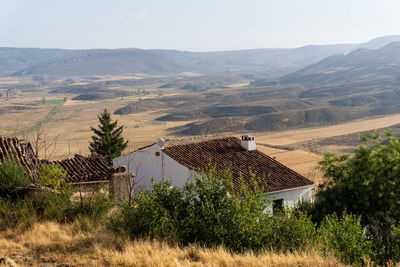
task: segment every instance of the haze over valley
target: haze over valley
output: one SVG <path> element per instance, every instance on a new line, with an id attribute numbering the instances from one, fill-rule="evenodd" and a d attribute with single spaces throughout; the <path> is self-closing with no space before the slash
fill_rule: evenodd
<path id="1" fill-rule="evenodd" d="M 193 138 L 206 135 L 238 135 L 251 132 L 257 137 L 259 148 L 277 157 L 306 176 L 312 175 L 309 170 L 324 151 L 348 151 L 351 146 L 332 141 L 315 140 L 311 130 L 307 138 L 283 144 L 270 137 L 277 133 L 283 136 L 296 129 L 336 127 L 326 138 L 340 136 L 341 125 L 350 125 L 346 134 L 386 127 L 399 123 L 400 101 L 400 36 L 394 35 L 377 38 L 365 43 L 352 44 L 314 45 L 288 49 L 259 49 L 213 52 L 193 52 L 173 50 L 115 49 L 76 50 L 36 48 L 0 48 L 0 135 L 27 137 L 40 129 L 57 142 L 57 151 L 51 157 L 62 158 L 78 153 L 88 153 L 87 146 L 91 132 L 89 127 L 97 124 L 97 114 L 106 107 L 125 128 L 124 133 L 130 144 L 129 150 L 149 144 L 159 137 L 174 138 Z M 381 125 L 370 124 L 367 128 L 358 129 L 356 124 L 368 121 L 386 121 Z M 350 143 L 356 146 L 357 140 Z"/>

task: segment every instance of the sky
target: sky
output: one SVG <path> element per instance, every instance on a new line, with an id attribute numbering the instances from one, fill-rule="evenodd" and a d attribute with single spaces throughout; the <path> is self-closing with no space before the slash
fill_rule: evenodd
<path id="1" fill-rule="evenodd" d="M 172 49 L 194 51 L 212 51 L 260 48 L 287 48 L 315 44 L 356 43 L 363 42 L 381 36 L 395 34 L 400 34 L 400 0 L 394 0 L 196 0 L 125 0 L 0 0 L 0 47 L 27 47 L 76 49 L 113 48 Z"/>

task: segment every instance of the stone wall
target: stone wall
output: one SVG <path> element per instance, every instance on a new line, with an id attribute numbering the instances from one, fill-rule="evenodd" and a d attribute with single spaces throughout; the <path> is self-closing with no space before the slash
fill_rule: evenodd
<path id="1" fill-rule="evenodd" d="M 109 192 L 110 194 L 118 204 L 129 200 L 133 195 L 135 178 L 134 175 L 125 172 L 123 173 L 114 173 L 110 179 L 109 184 Z"/>

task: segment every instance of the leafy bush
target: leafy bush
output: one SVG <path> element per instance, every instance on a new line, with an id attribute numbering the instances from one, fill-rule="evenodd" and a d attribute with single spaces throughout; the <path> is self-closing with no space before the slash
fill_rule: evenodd
<path id="1" fill-rule="evenodd" d="M 269 248 L 278 251 L 288 251 L 292 252 L 295 251 L 304 250 L 310 248 L 313 243 L 316 236 L 316 228 L 315 224 L 311 220 L 311 218 L 304 213 L 299 213 L 294 210 L 286 211 L 286 214 L 279 214 L 274 216 L 270 218 L 270 222 L 267 226 L 269 229 L 269 235 L 267 235 L 267 239 L 265 241 Z"/>
<path id="2" fill-rule="evenodd" d="M 44 164 L 40 166 L 38 179 L 40 186 L 48 187 L 53 188 L 61 193 L 70 194 L 72 193 L 72 189 L 71 185 L 67 183 L 66 179 L 67 177 L 67 173 L 63 168 L 58 165 L 49 164 Z"/>
<path id="3" fill-rule="evenodd" d="M 343 213 L 341 219 L 338 218 L 336 214 L 326 216 L 322 221 L 318 231 L 318 237 L 319 245 L 323 253 L 326 254 L 332 251 L 340 261 L 347 264 L 363 264 L 363 257 L 368 257 L 371 253 L 372 242 L 368 240 L 365 237 L 363 229 L 360 223 L 360 219 L 350 214 Z"/>
<path id="4" fill-rule="evenodd" d="M 5 198 L 0 198 L 0 229 L 3 230 L 8 227 L 23 224 L 29 227 L 33 223 L 37 221 L 37 215 L 32 201 L 28 199 L 22 199 L 15 201 Z"/>
<path id="5" fill-rule="evenodd" d="M 113 202 L 111 198 L 107 195 L 96 190 L 90 197 L 82 198 L 82 200 L 78 202 L 73 203 L 72 208 L 67 212 L 66 216 L 69 220 L 73 220 L 76 218 L 80 218 L 84 217 L 97 223 L 105 223 L 108 213 L 113 206 Z"/>
<path id="6" fill-rule="evenodd" d="M 71 197 L 74 191 L 71 185 L 66 182 L 67 173 L 58 165 L 49 165 L 43 164 L 39 170 L 38 182 L 39 190 L 35 192 L 33 200 L 36 211 L 42 219 L 56 220 L 60 222 L 65 221 L 67 211 L 72 208 Z"/>
<path id="7" fill-rule="evenodd" d="M 26 186 L 30 183 L 30 179 L 25 173 L 24 169 L 20 166 L 14 158 L 6 158 L 0 165 L 0 195 L 4 197 L 7 196 L 11 198 L 15 198 L 18 192 L 18 188 Z"/>
<path id="8" fill-rule="evenodd" d="M 367 232 L 368 238 L 372 240 L 373 244 L 373 252 L 371 257 L 377 264 L 384 265 L 386 264 L 388 260 L 395 263 L 400 261 L 400 228 L 397 226 L 396 228 L 396 223 L 391 220 L 387 219 L 387 221 L 383 222 L 376 220 L 367 227 L 368 231 Z"/>
<path id="9" fill-rule="evenodd" d="M 315 227 L 310 218 L 303 214 L 295 216 L 290 213 L 272 217 L 263 211 L 271 204 L 267 196 L 255 181 L 249 185 L 242 180 L 240 188 L 233 188 L 231 173 L 225 172 L 224 179 L 216 178 L 215 169 L 211 168 L 208 172 L 202 173 L 199 177 L 195 177 L 193 183 L 188 183 L 182 188 L 171 186 L 170 182 L 164 180 L 159 183 L 153 183 L 153 189 L 139 193 L 135 198 L 133 206 L 125 205 L 118 214 L 111 219 L 110 225 L 114 230 L 125 233 L 132 238 L 143 237 L 160 239 L 181 244 L 199 243 L 208 247 L 222 245 L 233 251 L 242 252 L 250 249 L 256 251 L 266 248 L 285 251 L 306 248 L 315 235 Z"/>

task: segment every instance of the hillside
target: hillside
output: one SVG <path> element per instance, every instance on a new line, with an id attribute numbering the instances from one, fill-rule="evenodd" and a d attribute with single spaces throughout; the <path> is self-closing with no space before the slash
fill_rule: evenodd
<path id="1" fill-rule="evenodd" d="M 234 254 L 223 248 L 209 249 L 197 246 L 181 247 L 167 244 L 166 242 L 143 240 L 128 241 L 116 236 L 114 232 L 109 231 L 98 225 L 86 225 L 87 229 L 83 231 L 77 231 L 77 224 L 59 224 L 52 222 L 44 222 L 35 224 L 24 232 L 17 228 L 1 232 L 0 241 L 0 255 L 7 255 L 19 266 L 139 266 L 240 266 L 244 264 L 248 266 L 285 266 L 289 265 L 304 266 L 344 266 L 332 256 L 325 258 L 315 252 L 302 252 L 284 253 L 264 252 L 256 255 L 252 253 Z"/>
<path id="2" fill-rule="evenodd" d="M 371 40 L 365 43 L 361 44 L 356 47 L 356 49 L 360 48 L 377 49 L 381 48 L 386 45 L 393 42 L 399 42 L 400 40 L 400 35 L 389 35 L 387 36 L 379 37 Z"/>
<path id="3" fill-rule="evenodd" d="M 279 68 L 291 66 L 303 66 L 317 61 L 330 55 L 345 53 L 351 50 L 355 46 L 351 44 L 339 44 L 337 45 L 311 45 L 298 48 L 286 49 L 258 49 L 231 51 L 205 52 L 192 52 L 168 50 L 158 50 L 156 51 L 192 68 L 201 72 L 222 71 L 230 70 L 239 71 L 250 70 L 260 68 Z"/>
<path id="4" fill-rule="evenodd" d="M 281 78 L 281 83 L 305 83 L 303 82 L 322 84 L 344 82 L 359 80 L 385 78 L 399 79 L 400 69 L 400 42 L 393 42 L 379 49 L 374 49 L 360 48 L 346 55 L 339 55 L 331 56 L 318 62 Z"/>
<path id="5" fill-rule="evenodd" d="M 182 72 L 185 68 L 181 65 L 168 58 L 153 51 L 137 49 L 118 49 L 116 50 L 90 50 L 69 56 L 53 59 L 18 71 L 13 75 L 35 75 L 40 74 L 66 76 L 104 74 L 111 75 L 131 73 L 169 73 Z"/>
<path id="6" fill-rule="evenodd" d="M 75 50 L 55 49 L 26 48 L 16 48 L 0 47 L 0 73 L 10 74 L 17 71 L 52 59 L 58 57 L 71 56 L 80 52 Z"/>

